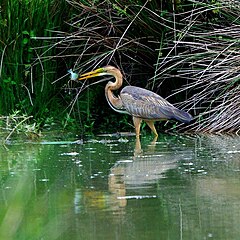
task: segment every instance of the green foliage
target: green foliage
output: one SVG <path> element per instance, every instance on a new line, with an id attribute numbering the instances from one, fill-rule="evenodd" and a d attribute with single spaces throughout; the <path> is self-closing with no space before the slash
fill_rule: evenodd
<path id="1" fill-rule="evenodd" d="M 8 115 L 14 110 L 19 110 L 21 114 L 34 115 L 34 118 L 42 118 L 46 111 L 56 105 L 54 87 L 51 83 L 52 79 L 55 79 L 57 65 L 56 61 L 47 62 L 41 61 L 39 65 L 34 68 L 34 63 L 38 58 L 35 48 L 44 49 L 44 45 L 48 42 L 38 42 L 35 38 L 37 35 L 42 36 L 51 37 L 51 33 L 46 30 L 56 29 L 64 22 L 60 22 L 61 16 L 64 12 L 65 1 L 43 1 L 41 0 L 33 1 L 3 0 L 0 13 L 0 33 L 1 37 L 0 46 L 0 77 L 3 81 L 0 81 L 0 89 L 1 93 L 0 100 L 0 114 L 4 115 Z M 57 50 L 53 49 L 49 52 L 54 55 Z"/>
<path id="2" fill-rule="evenodd" d="M 37 139 L 40 135 L 39 126 L 36 122 L 32 121 L 29 120 L 32 119 L 32 116 L 20 115 L 20 111 L 16 111 L 14 112 L 8 116 L 4 117 L 0 117 L 0 128 L 6 135 L 4 139 L 3 138 L 3 142 L 8 143 L 8 142 L 14 135 L 16 133 L 31 139 Z"/>

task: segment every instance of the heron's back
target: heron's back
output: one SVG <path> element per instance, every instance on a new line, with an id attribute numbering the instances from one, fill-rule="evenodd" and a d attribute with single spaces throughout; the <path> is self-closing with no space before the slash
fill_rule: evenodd
<path id="1" fill-rule="evenodd" d="M 122 89 L 120 96 L 125 109 L 130 115 L 144 119 L 162 120 L 163 119 L 176 119 L 182 122 L 187 123 L 191 121 L 192 117 L 190 114 L 175 107 L 166 100 L 160 96 L 153 92 L 139 87 L 131 86 L 127 86 Z"/>

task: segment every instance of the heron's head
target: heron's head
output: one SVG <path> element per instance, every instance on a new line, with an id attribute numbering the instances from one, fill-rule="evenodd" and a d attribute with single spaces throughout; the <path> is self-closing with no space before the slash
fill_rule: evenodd
<path id="1" fill-rule="evenodd" d="M 107 66 L 105 67 L 96 69 L 96 70 L 82 74 L 78 79 L 78 80 L 82 80 L 95 77 L 99 76 L 110 75 L 115 75 L 116 72 L 119 71 L 118 69 L 112 66 Z"/>

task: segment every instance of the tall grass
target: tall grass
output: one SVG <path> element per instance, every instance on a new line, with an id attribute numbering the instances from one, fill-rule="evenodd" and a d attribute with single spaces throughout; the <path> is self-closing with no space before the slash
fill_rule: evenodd
<path id="1" fill-rule="evenodd" d="M 187 96 L 180 106 L 193 111 L 196 121 L 190 125 L 190 129 L 199 132 L 220 132 L 238 133 L 240 128 L 239 106 L 240 100 L 240 93 L 239 84 L 240 80 L 239 69 L 239 56 L 240 22 L 238 14 L 240 5 L 237 1 L 216 1 L 215 4 L 207 4 L 203 1 L 193 1 L 196 5 L 191 11 L 185 12 L 178 16 L 182 19 L 177 25 L 178 38 L 171 44 L 169 44 L 168 51 L 176 50 L 176 56 L 168 55 L 161 58 L 158 65 L 158 71 L 162 78 L 171 79 L 176 77 L 179 81 L 187 79 L 187 84 L 180 87 L 170 96 L 183 93 Z"/>
<path id="2" fill-rule="evenodd" d="M 69 12 L 65 9 L 66 1 L 47 0 L 49 1 L 40 0 L 32 1 L 25 0 L 21 1 L 17 0 L 3 0 L 1 4 L 0 19 L 0 80 L 0 87 L 1 91 L 0 102 L 0 114 L 7 115 L 18 109 L 22 114 L 33 115 L 36 119 L 45 118 L 53 108 L 53 104 L 57 107 L 57 102 L 54 98 L 54 87 L 51 83 L 56 74 L 57 63 L 55 60 L 46 62 L 41 61 L 39 65 L 33 68 L 32 63 L 34 59 L 38 59 L 38 53 L 35 49 L 41 49 L 47 42 L 39 42 L 33 39 L 36 35 L 51 37 L 51 32 L 46 30 L 60 29 L 59 28 L 63 22 L 62 14 Z M 51 49 L 53 55 L 56 49 Z"/>

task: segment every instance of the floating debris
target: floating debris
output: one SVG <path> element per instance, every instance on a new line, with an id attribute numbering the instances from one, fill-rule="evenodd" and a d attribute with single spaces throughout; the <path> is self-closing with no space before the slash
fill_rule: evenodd
<path id="1" fill-rule="evenodd" d="M 240 153 L 240 151 L 238 150 L 234 150 L 232 151 L 228 151 L 225 153 L 229 154 Z"/>
<path id="2" fill-rule="evenodd" d="M 47 141 L 39 142 L 41 143 L 40 144 L 47 145 L 59 145 L 74 144 L 83 144 L 83 140 L 81 138 L 80 140 L 72 141 Z M 40 143 L 36 143 L 37 144 L 39 144 Z"/>
<path id="3" fill-rule="evenodd" d="M 135 136 L 137 135 L 133 132 L 119 132 L 115 133 L 110 133 L 100 134 L 97 136 L 104 137 L 124 137 L 131 136 Z"/>
<path id="4" fill-rule="evenodd" d="M 48 179 L 39 179 L 39 181 L 44 182 L 48 182 L 50 180 Z"/>
<path id="5" fill-rule="evenodd" d="M 117 161 L 117 163 L 132 163 L 134 161 L 132 160 L 121 160 Z"/>
<path id="6" fill-rule="evenodd" d="M 64 156 L 75 156 L 80 154 L 77 152 L 70 152 L 68 153 L 62 153 L 59 155 Z"/>
<path id="7" fill-rule="evenodd" d="M 120 197 L 122 196 L 116 198 L 121 200 L 124 199 L 128 199 L 126 200 L 131 199 L 146 199 L 157 198 L 157 196 L 155 195 L 144 195 L 146 196 L 139 195 L 135 195 L 131 196 L 126 196 Z"/>

